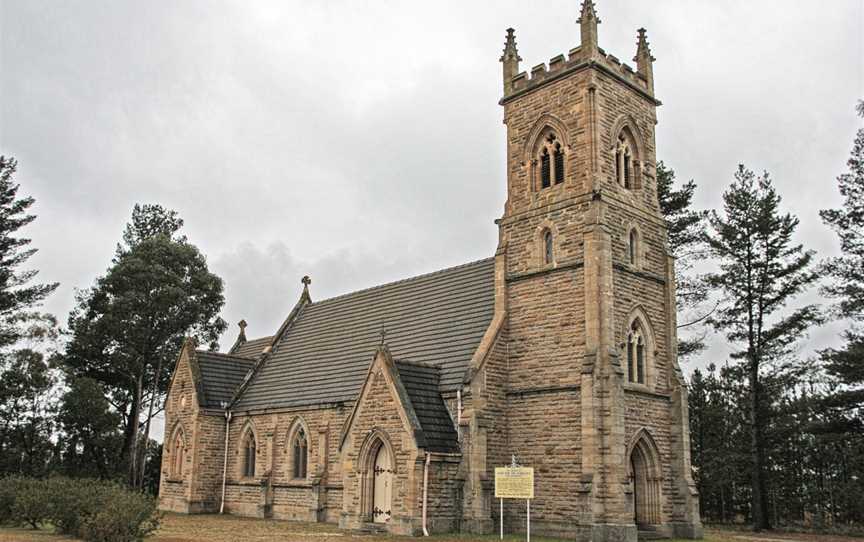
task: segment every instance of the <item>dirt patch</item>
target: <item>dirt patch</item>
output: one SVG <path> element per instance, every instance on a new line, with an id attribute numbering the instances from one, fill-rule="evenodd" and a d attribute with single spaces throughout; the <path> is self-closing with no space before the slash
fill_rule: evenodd
<path id="1" fill-rule="evenodd" d="M 343 531 L 332 525 L 328 525 L 236 517 L 237 516 L 165 514 L 160 530 L 147 542 L 262 542 L 279 541 L 302 542 L 416 542 L 418 538 L 387 536 L 372 536 Z M 753 533 L 713 529 L 707 529 L 705 542 L 850 542 L 864 539 L 847 537 L 791 533 Z M 0 528 L 0 542 L 51 542 L 68 541 L 73 539 L 56 535 L 48 531 L 34 531 L 26 529 Z M 498 536 L 440 535 L 431 537 L 434 542 L 490 542 L 498 540 Z M 506 542 L 519 542 L 524 540 L 524 535 L 505 536 Z M 532 536 L 533 542 L 559 542 L 559 540 Z"/>

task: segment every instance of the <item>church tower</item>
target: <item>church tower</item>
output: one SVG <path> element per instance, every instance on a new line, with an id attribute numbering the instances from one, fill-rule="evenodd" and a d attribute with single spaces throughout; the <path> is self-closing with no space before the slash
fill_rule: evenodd
<path id="1" fill-rule="evenodd" d="M 505 316 L 501 336 L 506 338 L 501 407 L 506 422 L 483 434 L 489 466 L 504 463 L 514 454 L 521 464 L 534 467 L 536 484 L 530 524 L 538 532 L 587 540 L 636 540 L 638 530 L 653 530 L 672 536 L 701 537 L 698 500 L 690 468 L 686 385 L 677 362 L 674 263 L 668 247 L 666 225 L 657 200 L 655 139 L 656 109 L 660 104 L 654 94 L 653 60 L 644 28 L 638 30 L 634 69 L 598 46 L 598 14 L 592 0 L 584 0 L 578 20 L 582 45 L 531 68 L 530 73 L 520 72 L 515 32 L 508 28 L 502 57 L 504 122 L 507 128 L 507 199 L 499 225 L 497 309 Z M 504 517 L 509 529 L 524 529 L 524 503 L 509 503 Z"/>

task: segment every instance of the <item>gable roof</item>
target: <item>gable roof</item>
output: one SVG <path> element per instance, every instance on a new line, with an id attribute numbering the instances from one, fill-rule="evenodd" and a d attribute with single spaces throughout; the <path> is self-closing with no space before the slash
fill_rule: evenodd
<path id="1" fill-rule="evenodd" d="M 421 427 L 426 450 L 432 452 L 454 452 L 459 450 L 458 437 L 452 418 L 439 391 L 440 368 L 397 360 L 395 363 L 398 373 Z"/>
<path id="2" fill-rule="evenodd" d="M 198 351 L 194 352 L 200 374 L 201 392 L 199 399 L 200 405 L 205 408 L 224 408 L 223 403 L 228 404 L 245 377 L 255 365 L 254 360 L 208 351 Z"/>
<path id="3" fill-rule="evenodd" d="M 354 401 L 363 382 L 371 357 L 382 341 L 381 330 L 386 328 L 386 343 L 395 358 L 440 367 L 439 390 L 444 391 L 456 389 L 493 316 L 494 308 L 494 258 L 483 260 L 305 305 L 274 347 L 272 354 L 261 366 L 235 405 L 237 409 L 275 408 L 325 403 Z"/>
<path id="4" fill-rule="evenodd" d="M 253 359 L 262 354 L 265 348 L 270 345 L 273 338 L 272 336 L 259 338 L 242 342 L 232 348 L 229 354 L 234 356 Z"/>

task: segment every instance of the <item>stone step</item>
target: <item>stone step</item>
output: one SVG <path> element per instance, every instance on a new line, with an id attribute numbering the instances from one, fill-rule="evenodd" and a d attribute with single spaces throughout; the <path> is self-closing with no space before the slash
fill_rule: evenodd
<path id="1" fill-rule="evenodd" d="M 669 540 L 669 537 L 655 531 L 651 530 L 644 530 L 640 529 L 638 532 L 638 540 L 641 542 L 645 541 L 646 542 L 650 541 L 663 540 Z"/>
<path id="2" fill-rule="evenodd" d="M 360 527 L 359 532 L 365 534 L 383 534 L 387 533 L 386 525 L 381 523 L 367 522 L 369 523 L 365 523 Z"/>

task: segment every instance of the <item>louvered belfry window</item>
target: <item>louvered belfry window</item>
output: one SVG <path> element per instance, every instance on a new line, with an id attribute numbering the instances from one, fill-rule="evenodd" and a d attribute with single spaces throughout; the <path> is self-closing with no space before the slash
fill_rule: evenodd
<path id="1" fill-rule="evenodd" d="M 548 149 L 544 147 L 541 152 L 540 161 L 541 188 L 547 188 L 551 186 L 551 170 L 550 157 Z"/>
<path id="2" fill-rule="evenodd" d="M 539 188 L 544 189 L 558 184 L 563 183 L 565 177 L 564 150 L 555 133 L 550 131 L 543 139 L 538 151 L 539 173 Z"/>
<path id="3" fill-rule="evenodd" d="M 562 183 L 564 180 L 564 155 L 562 151 L 560 143 L 555 143 L 553 154 L 554 160 L 554 167 L 555 173 L 554 175 L 556 184 Z"/>

